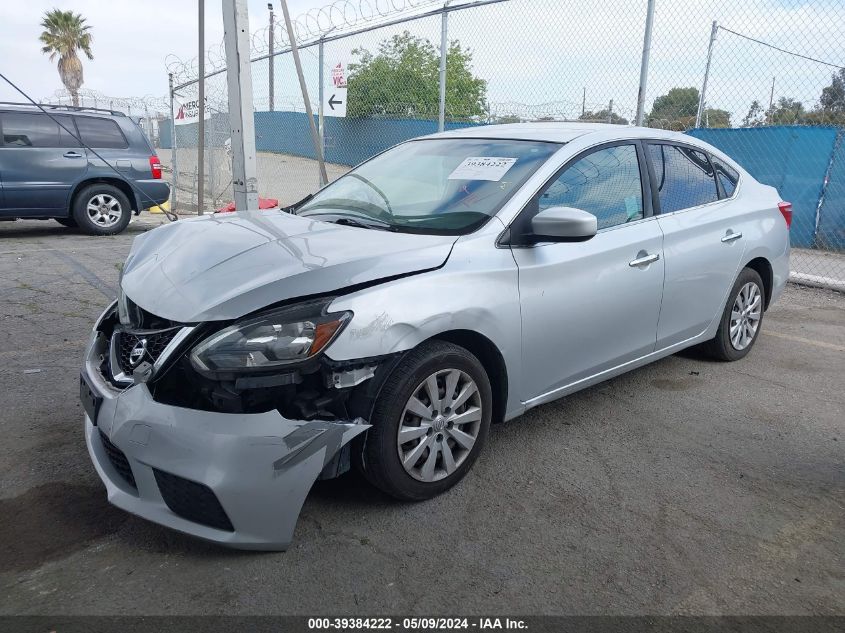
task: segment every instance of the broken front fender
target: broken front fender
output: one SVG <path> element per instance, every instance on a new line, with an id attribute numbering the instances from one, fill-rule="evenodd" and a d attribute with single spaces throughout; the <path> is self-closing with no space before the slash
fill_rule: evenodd
<path id="1" fill-rule="evenodd" d="M 86 415 L 86 440 L 92 460 L 107 489 L 109 501 L 120 508 L 154 522 L 223 545 L 247 549 L 284 550 L 290 544 L 301 508 L 314 481 L 344 445 L 371 427 L 360 419 L 342 422 L 288 420 L 276 411 L 252 414 L 217 413 L 170 406 L 153 401 L 146 384 L 139 384 L 121 392 L 114 391 L 95 374 L 84 372 L 94 394 L 102 398 L 94 421 Z"/>

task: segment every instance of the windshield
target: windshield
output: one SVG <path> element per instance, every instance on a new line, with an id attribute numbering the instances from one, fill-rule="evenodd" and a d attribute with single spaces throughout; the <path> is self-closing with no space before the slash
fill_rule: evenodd
<path id="1" fill-rule="evenodd" d="M 463 234 L 473 231 L 495 214 L 507 200 L 547 158 L 560 148 L 560 144 L 531 141 L 476 139 L 426 139 L 402 144 L 379 155 L 348 173 L 323 189 L 295 210 L 297 214 L 322 220 L 397 231 L 442 234 Z"/>

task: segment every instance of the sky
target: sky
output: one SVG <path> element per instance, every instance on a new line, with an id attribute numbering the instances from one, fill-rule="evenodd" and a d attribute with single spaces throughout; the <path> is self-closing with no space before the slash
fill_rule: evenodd
<path id="1" fill-rule="evenodd" d="M 497 113 L 522 112 L 578 116 L 585 91 L 588 110 L 599 110 L 614 100 L 614 110 L 632 118 L 636 104 L 646 0 L 511 0 L 497 4 L 453 13 L 449 19 L 449 35 L 473 51 L 473 70 L 488 81 L 488 99 Z M 55 65 L 39 50 L 40 19 L 45 10 L 55 7 L 81 12 L 92 26 L 94 61 L 84 60 L 85 87 L 115 97 L 166 96 L 167 88 L 166 57 L 170 54 L 187 61 L 197 57 L 197 2 L 193 0 L 31 0 L 27 2 L 0 1 L 0 61 L 2 71 L 36 99 L 49 97 L 61 84 Z M 702 86 L 711 21 L 755 38 L 845 67 L 845 3 L 841 0 L 657 0 L 646 106 L 673 86 Z M 708 93 L 708 106 L 728 109 L 738 123 L 754 99 L 767 106 L 773 80 L 776 95 L 800 99 L 811 108 L 835 68 L 784 54 L 721 30 L 715 44 Z M 327 65 L 353 60 L 352 50 L 360 46 L 374 51 L 381 40 L 406 28 L 438 44 L 441 21 L 435 16 L 326 45 Z M 302 103 L 289 55 L 275 60 L 276 100 L 284 109 L 301 109 Z M 206 39 L 208 47 L 217 50 L 223 35 L 221 0 L 206 2 Z M 267 65 L 254 63 L 253 78 L 256 109 L 267 108 Z M 248 0 L 252 32 L 267 26 L 267 1 Z M 316 101 L 316 55 L 313 48 L 302 52 L 306 75 Z M 288 0 L 293 17 L 329 4 L 328 0 Z M 432 0 L 349 0 L 347 5 L 418 5 Z M 209 93 L 221 92 L 225 80 L 221 76 L 209 82 Z M 20 100 L 8 87 L 0 85 L 0 100 Z"/>

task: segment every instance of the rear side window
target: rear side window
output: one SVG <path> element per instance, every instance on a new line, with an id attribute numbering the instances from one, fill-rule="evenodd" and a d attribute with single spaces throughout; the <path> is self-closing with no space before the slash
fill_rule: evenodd
<path id="1" fill-rule="evenodd" d="M 713 169 L 706 154 L 700 151 L 680 146 L 660 144 L 649 144 L 648 148 L 653 167 L 658 188 L 661 213 L 668 213 L 717 201 L 718 195 Z"/>
<path id="2" fill-rule="evenodd" d="M 76 123 L 83 142 L 86 146 L 97 148 L 127 148 L 128 144 L 117 123 L 109 119 L 104 119 L 80 116 L 76 118 Z"/>
<path id="3" fill-rule="evenodd" d="M 717 178 L 723 190 L 725 197 L 729 198 L 734 195 L 739 178 L 738 172 L 728 165 L 715 157 L 711 156 L 711 161 L 715 169 Z"/>
<path id="4" fill-rule="evenodd" d="M 9 147 L 57 148 L 66 147 L 74 147 L 79 145 L 68 132 L 60 128 L 57 122 L 45 114 L 16 112 L 4 112 L 1 116 L 3 135 L 3 146 Z M 70 131 L 74 133 L 73 124 L 69 117 L 57 117 Z"/>

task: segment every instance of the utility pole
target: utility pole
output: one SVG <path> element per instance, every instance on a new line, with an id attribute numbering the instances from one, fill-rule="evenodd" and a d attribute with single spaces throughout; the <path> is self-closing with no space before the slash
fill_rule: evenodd
<path id="1" fill-rule="evenodd" d="M 642 55 L 635 124 L 639 126 L 643 125 L 644 115 L 644 107 L 646 95 L 649 63 L 654 16 L 655 0 L 648 0 L 643 50 Z"/>
<path id="2" fill-rule="evenodd" d="M 227 67 L 228 101 L 231 137 L 233 190 L 236 211 L 247 211 L 258 210 L 258 200 L 256 166 L 255 133 L 250 55 L 249 26 L 247 0 L 222 0 L 224 27 L 224 38 Z"/>
<path id="3" fill-rule="evenodd" d="M 613 103 L 614 105 L 613 99 L 610 99 L 608 109 L 608 121 L 607 121 L 610 125 L 613 121 L 612 119 L 613 113 Z"/>
<path id="4" fill-rule="evenodd" d="M 582 103 L 582 118 L 584 118 L 586 113 L 586 87 L 583 88 Z"/>
<path id="5" fill-rule="evenodd" d="M 701 123 L 702 115 L 705 109 L 706 103 L 706 95 L 713 50 L 718 30 L 718 23 L 714 20 L 711 27 L 711 34 L 708 47 L 707 57 L 705 71 L 696 117 L 695 127 L 700 127 Z"/>
<path id="6" fill-rule="evenodd" d="M 205 0 L 198 0 L 198 66 L 199 72 L 198 95 L 198 112 L 199 118 L 198 122 L 197 189 L 198 193 L 197 202 L 198 215 L 203 215 L 204 209 L 204 161 L 205 139 L 205 67 L 204 24 L 205 20 L 204 11 Z"/>
<path id="7" fill-rule="evenodd" d="M 441 39 L 440 54 L 439 77 L 439 108 L 438 131 L 443 132 L 445 128 L 446 83 L 447 75 L 448 31 L 448 6 L 451 0 L 445 0 L 441 17 Z"/>
<path id="8" fill-rule="evenodd" d="M 268 62 L 269 66 L 268 70 L 269 78 L 269 111 L 274 111 L 274 11 L 272 2 L 268 2 L 267 6 L 269 10 L 269 53 Z"/>
<path id="9" fill-rule="evenodd" d="M 770 94 L 770 98 L 769 107 L 767 112 L 772 112 L 775 86 L 776 77 L 773 77 L 771 90 Z"/>
<path id="10" fill-rule="evenodd" d="M 315 122 L 302 67 L 297 44 L 287 4 L 287 0 L 280 0 L 287 29 L 292 53 L 308 119 L 313 143 L 318 161 L 320 177 L 322 182 L 327 182 L 327 174 L 317 129 Z"/>
<path id="11" fill-rule="evenodd" d="M 172 184 L 170 209 L 175 213 L 177 200 L 178 170 L 177 153 L 176 132 L 174 106 L 174 92 L 173 73 L 168 74 L 170 102 L 170 122 L 171 144 L 171 157 L 172 179 Z"/>

